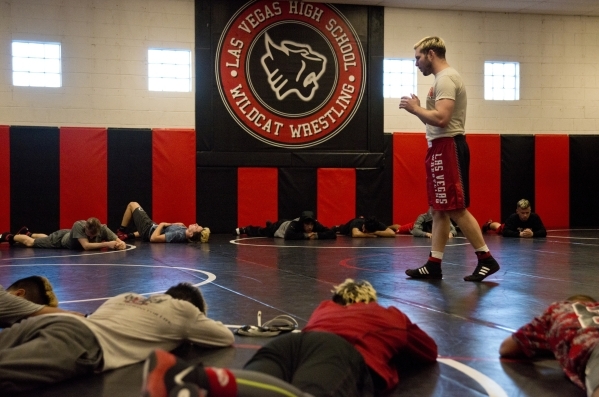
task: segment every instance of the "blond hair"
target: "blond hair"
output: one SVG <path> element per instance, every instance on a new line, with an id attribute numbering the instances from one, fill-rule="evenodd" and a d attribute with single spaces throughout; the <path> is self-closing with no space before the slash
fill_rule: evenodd
<path id="1" fill-rule="evenodd" d="M 356 282 L 352 279 L 346 279 L 344 282 L 334 287 L 333 291 L 333 301 L 340 304 L 347 305 L 360 302 L 368 303 L 377 300 L 376 291 L 368 281 L 363 280 Z"/>
<path id="2" fill-rule="evenodd" d="M 210 235 L 211 232 L 209 228 L 205 227 L 204 227 L 202 231 L 200 233 L 200 241 L 203 243 L 207 243 L 209 239 Z"/>
<path id="3" fill-rule="evenodd" d="M 439 58 L 445 59 L 446 48 L 444 40 L 442 38 L 435 36 L 428 36 L 418 41 L 414 46 L 414 50 L 419 49 L 420 52 L 424 54 L 428 53 L 429 50 L 433 50 Z"/>
<path id="4" fill-rule="evenodd" d="M 523 209 L 527 209 L 530 208 L 530 202 L 526 199 L 522 199 L 517 202 L 517 208 Z"/>

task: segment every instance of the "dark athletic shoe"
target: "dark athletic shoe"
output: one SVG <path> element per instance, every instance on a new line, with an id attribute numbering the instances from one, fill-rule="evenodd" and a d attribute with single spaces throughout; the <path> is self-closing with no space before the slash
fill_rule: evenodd
<path id="1" fill-rule="evenodd" d="M 486 233 L 490 228 L 490 226 L 493 221 L 490 219 L 484 224 L 483 224 L 481 228 L 482 232 L 482 233 Z"/>
<path id="2" fill-rule="evenodd" d="M 129 237 L 128 233 L 126 233 L 118 229 L 116 234 L 118 238 L 122 241 L 125 241 L 129 239 Z"/>
<path id="3" fill-rule="evenodd" d="M 9 232 L 5 232 L 1 234 L 0 235 L 0 243 L 7 242 L 11 245 L 13 245 L 15 244 L 14 239 L 14 235 Z"/>
<path id="4" fill-rule="evenodd" d="M 24 226 L 16 233 L 22 235 L 26 235 L 30 238 L 32 233 L 29 231 L 28 227 Z"/>
<path id="5" fill-rule="evenodd" d="M 499 265 L 493 257 L 489 254 L 487 258 L 478 260 L 478 264 L 472 275 L 464 277 L 465 281 L 479 282 L 483 281 L 487 277 L 495 273 L 500 269 Z"/>
<path id="6" fill-rule="evenodd" d="M 426 264 L 416 269 L 406 269 L 405 274 L 412 278 L 417 279 L 442 279 L 442 273 L 440 264 L 429 261 L 428 260 Z"/>
<path id="7" fill-rule="evenodd" d="M 238 236 L 242 235 L 247 234 L 245 228 L 239 227 L 241 228 L 236 228 L 233 233 L 234 235 Z"/>
<path id="8" fill-rule="evenodd" d="M 169 397 L 190 396 L 201 397 L 208 396 L 207 388 L 208 382 L 204 371 L 201 366 L 193 365 L 189 364 L 169 353 L 163 350 L 155 350 L 146 360 L 144 365 L 143 374 L 142 397 Z M 201 374 L 203 379 L 199 379 Z M 202 388 L 203 384 L 206 389 Z"/>

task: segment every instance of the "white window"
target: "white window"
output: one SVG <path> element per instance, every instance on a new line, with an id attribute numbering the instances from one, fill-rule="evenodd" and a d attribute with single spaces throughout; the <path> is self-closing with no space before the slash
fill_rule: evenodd
<path id="1" fill-rule="evenodd" d="M 399 98 L 417 93 L 417 71 L 415 65 L 415 61 L 412 59 L 384 59 L 383 70 L 383 82 L 384 86 L 383 95 L 386 98 Z"/>
<path id="2" fill-rule="evenodd" d="M 191 50 L 185 50 L 149 49 L 148 54 L 148 65 L 149 87 L 149 91 L 160 91 L 191 92 Z"/>
<path id="3" fill-rule="evenodd" d="M 61 87 L 62 83 L 61 78 L 61 43 L 38 42 L 12 41 L 12 54 L 13 86 L 20 86 L 51 87 Z"/>
<path id="4" fill-rule="evenodd" d="M 519 85 L 520 81 L 519 74 L 519 62 L 485 62 L 484 71 L 484 100 L 519 100 Z"/>

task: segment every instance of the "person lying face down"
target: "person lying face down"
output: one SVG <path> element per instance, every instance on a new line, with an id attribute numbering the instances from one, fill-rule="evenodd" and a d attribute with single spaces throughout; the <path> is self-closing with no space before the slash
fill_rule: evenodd
<path id="1" fill-rule="evenodd" d="M 541 354 L 550 353 L 557 359 L 561 367 L 570 380 L 578 386 L 586 390 L 588 396 L 599 397 L 599 304 L 592 297 L 585 295 L 576 295 L 561 301 L 552 303 L 542 314 L 523 326 L 502 342 L 499 351 L 500 357 L 513 358 L 529 358 Z"/>

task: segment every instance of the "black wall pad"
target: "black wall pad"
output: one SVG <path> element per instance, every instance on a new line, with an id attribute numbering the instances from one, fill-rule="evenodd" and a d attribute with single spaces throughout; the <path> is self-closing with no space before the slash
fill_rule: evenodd
<path id="1" fill-rule="evenodd" d="M 354 168 L 358 167 L 369 168 L 378 167 L 382 166 L 384 156 L 383 153 L 363 153 L 359 152 L 351 153 L 329 152 L 314 152 L 300 151 L 284 153 L 285 152 L 261 152 L 259 156 L 254 152 L 204 152 L 197 153 L 197 166 L 236 166 L 240 164 L 244 166 L 257 167 L 297 167 L 301 168 L 305 167 L 326 168 Z"/>
<path id="2" fill-rule="evenodd" d="M 59 229 L 60 219 L 59 215 L 60 207 L 59 201 L 60 197 L 59 127 L 11 126 L 10 131 L 10 185 L 11 231 L 17 232 L 19 228 L 26 225 L 33 231 L 48 234 Z"/>
<path id="3" fill-rule="evenodd" d="M 196 176 L 197 184 L 196 200 L 197 204 L 196 209 L 196 216 L 198 224 L 205 226 L 210 228 L 212 233 L 230 233 L 238 226 L 237 221 L 237 212 L 238 194 L 237 189 L 238 179 L 237 177 L 238 173 L 237 168 L 229 167 L 198 167 Z"/>
<path id="4" fill-rule="evenodd" d="M 535 143 L 533 135 L 501 135 L 501 222 L 504 222 L 509 215 L 515 212 L 517 202 L 523 198 L 531 200 L 534 209 L 535 189 Z"/>
<path id="5" fill-rule="evenodd" d="M 585 228 L 587 227 L 596 228 L 599 221 L 599 207 L 597 204 L 597 198 L 599 194 L 599 136 L 595 135 L 569 135 L 570 167 L 570 226 L 574 228 Z"/>
<path id="6" fill-rule="evenodd" d="M 316 192 L 317 188 L 317 170 L 312 168 L 280 168 L 278 176 L 278 215 L 279 219 L 293 219 L 300 216 L 302 211 L 309 210 L 316 212 L 317 198 Z"/>
<path id="7" fill-rule="evenodd" d="M 375 216 L 382 222 L 388 225 L 392 225 L 392 213 L 393 185 L 392 176 L 393 168 L 392 163 L 393 159 L 392 152 L 392 134 L 384 134 L 384 140 L 385 150 L 384 167 L 373 169 L 356 169 L 356 215 Z"/>
<path id="8" fill-rule="evenodd" d="M 121 224 L 123 214 L 128 203 L 132 201 L 138 202 L 151 217 L 152 215 L 152 131 L 148 129 L 134 129 L 108 128 L 107 156 L 108 160 L 108 189 L 108 226 L 114 230 Z"/>

